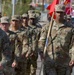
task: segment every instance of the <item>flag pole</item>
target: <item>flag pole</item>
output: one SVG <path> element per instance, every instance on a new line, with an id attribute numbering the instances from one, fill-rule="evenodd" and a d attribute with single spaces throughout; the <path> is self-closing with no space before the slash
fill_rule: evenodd
<path id="1" fill-rule="evenodd" d="M 53 11 L 51 19 L 49 26 L 49 28 L 47 36 L 46 43 L 44 49 L 44 55 L 45 55 L 47 47 L 48 41 L 50 40 L 48 40 L 51 30 L 53 21 L 54 13 Z"/>
<path id="2" fill-rule="evenodd" d="M 71 14 L 71 10 L 72 6 L 71 8 L 72 4 L 72 0 L 71 0 L 70 5 L 70 16 Z"/>
<path id="3" fill-rule="evenodd" d="M 46 41 L 43 54 L 45 58 L 46 49 L 47 51 L 48 41 L 50 40 L 48 40 L 51 30 L 53 24 L 54 12 L 52 14 L 51 21 L 50 22 L 48 31 Z M 41 68 L 39 74 L 39 75 L 43 75 L 41 74 L 44 66 L 43 63 L 44 65 L 44 59 L 42 59 Z"/>

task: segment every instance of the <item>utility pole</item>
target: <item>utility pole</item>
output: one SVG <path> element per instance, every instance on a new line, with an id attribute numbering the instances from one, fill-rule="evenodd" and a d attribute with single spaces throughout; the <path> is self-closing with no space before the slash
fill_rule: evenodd
<path id="1" fill-rule="evenodd" d="M 42 11 L 44 11 L 44 0 L 42 0 Z"/>

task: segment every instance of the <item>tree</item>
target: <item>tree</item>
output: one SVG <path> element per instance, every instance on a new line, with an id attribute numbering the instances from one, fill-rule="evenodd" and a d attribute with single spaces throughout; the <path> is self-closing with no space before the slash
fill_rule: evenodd
<path id="1" fill-rule="evenodd" d="M 29 4 L 30 4 L 32 0 L 18 0 L 17 4 L 15 4 L 15 14 L 21 15 L 22 14 L 28 11 L 30 8 Z M 3 12 L 2 13 L 7 15 L 10 16 L 11 16 L 12 12 L 12 6 L 11 1 L 13 0 L 2 0 L 3 5 L 2 3 L 3 7 L 2 10 L 3 8 Z M 19 9 L 18 10 L 18 8 L 19 8 Z"/>

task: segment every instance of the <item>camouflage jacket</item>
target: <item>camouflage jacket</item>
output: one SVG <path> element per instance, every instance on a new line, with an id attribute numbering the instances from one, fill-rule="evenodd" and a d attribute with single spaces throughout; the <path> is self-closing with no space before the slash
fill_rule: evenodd
<path id="1" fill-rule="evenodd" d="M 40 36 L 40 32 L 38 28 L 37 27 L 33 25 L 29 25 L 27 34 L 29 39 L 29 44 L 31 48 L 32 52 L 36 53 L 37 55 L 38 51 L 38 41 Z"/>
<path id="2" fill-rule="evenodd" d="M 16 33 L 13 32 L 9 30 L 6 32 L 9 38 L 10 42 L 11 49 L 12 53 L 12 61 L 14 58 L 14 54 L 16 47 L 17 37 Z"/>
<path id="3" fill-rule="evenodd" d="M 17 61 L 23 61 L 25 58 L 26 53 L 30 53 L 29 45 L 28 40 L 28 38 L 25 31 L 18 30 L 14 33 L 16 33 L 18 38 L 17 40 L 15 53 L 15 61 L 19 62 Z M 24 58 L 24 59 L 23 60 L 23 58 Z"/>
<path id="4" fill-rule="evenodd" d="M 4 65 L 2 66 L 11 65 L 8 63 L 11 63 L 11 56 L 12 52 L 11 54 L 10 42 L 8 37 L 5 32 L 0 29 L 0 64 Z"/>
<path id="5" fill-rule="evenodd" d="M 68 64 L 71 58 L 70 54 L 71 55 L 74 53 L 74 52 L 73 48 L 72 50 L 73 46 L 72 39 L 74 36 L 73 37 L 74 30 L 73 32 L 74 29 L 70 27 L 69 27 L 63 23 L 62 24 L 58 24 L 54 21 L 51 31 L 49 38 L 49 39 L 47 47 L 46 56 L 49 56 L 49 59 L 54 59 L 57 63 L 65 65 L 69 65 Z M 49 25 L 47 25 L 43 27 L 41 32 L 41 36 L 39 40 L 39 48 L 43 51 L 45 46 L 47 34 L 48 33 Z M 72 52 L 73 50 L 73 53 Z"/>
<path id="6" fill-rule="evenodd" d="M 22 31 L 26 31 L 28 29 L 28 25 L 27 27 L 23 27 L 22 25 L 21 29 Z"/>

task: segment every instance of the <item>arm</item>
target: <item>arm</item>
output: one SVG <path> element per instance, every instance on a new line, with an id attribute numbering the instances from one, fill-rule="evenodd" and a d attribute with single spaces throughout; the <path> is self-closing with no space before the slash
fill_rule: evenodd
<path id="1" fill-rule="evenodd" d="M 49 26 L 44 26 L 41 31 L 41 33 L 38 46 L 39 48 L 39 52 L 41 56 L 43 56 L 43 52 L 45 45 L 47 34 L 48 29 L 46 28 Z"/>
<path id="2" fill-rule="evenodd" d="M 10 65 L 9 64 L 11 61 L 11 57 L 12 53 L 9 43 L 10 45 L 10 42 L 6 34 L 4 34 L 2 40 L 2 58 L 1 62 L 0 62 L 2 66 Z"/>

